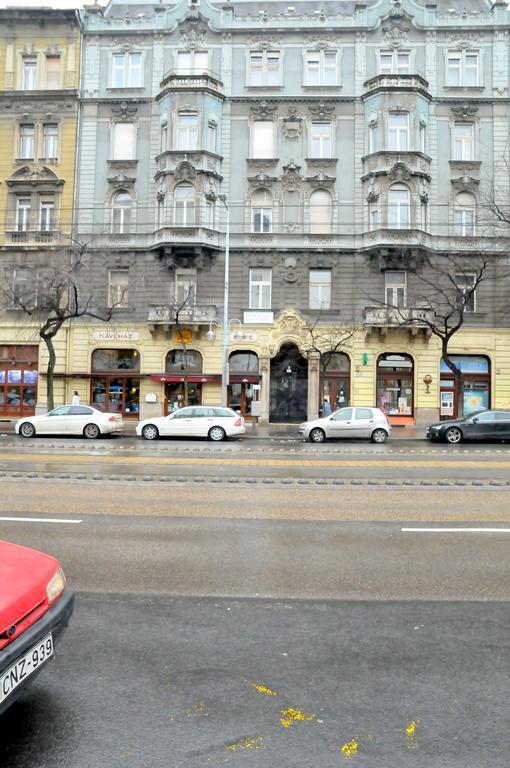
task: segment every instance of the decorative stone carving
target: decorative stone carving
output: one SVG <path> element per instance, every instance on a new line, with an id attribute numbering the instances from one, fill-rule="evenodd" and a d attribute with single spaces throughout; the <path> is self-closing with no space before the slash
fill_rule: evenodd
<path id="1" fill-rule="evenodd" d="M 111 110 L 115 115 L 119 115 L 120 117 L 125 118 L 133 116 L 138 110 L 138 105 L 132 102 L 122 101 L 120 104 L 111 104 Z"/>
<path id="2" fill-rule="evenodd" d="M 158 201 L 164 200 L 166 193 L 166 186 L 164 182 L 165 181 L 160 181 L 157 187 L 157 188 L 156 192 Z"/>
<path id="3" fill-rule="evenodd" d="M 475 32 L 470 30 L 468 34 L 464 33 L 456 33 L 452 32 L 447 35 L 448 44 L 452 45 L 459 50 L 473 49 L 480 43 L 483 37 L 482 33 Z"/>
<path id="4" fill-rule="evenodd" d="M 175 168 L 175 181 L 187 181 L 191 182 L 195 180 L 197 174 L 195 169 L 189 161 L 183 161 Z"/>
<path id="5" fill-rule="evenodd" d="M 478 106 L 473 105 L 468 103 L 469 102 L 464 102 L 463 104 L 451 107 L 452 113 L 458 118 L 468 119 L 473 117 L 478 111 Z"/>
<path id="6" fill-rule="evenodd" d="M 59 43 L 50 43 L 47 47 L 45 51 L 45 54 L 50 56 L 55 55 L 59 55 L 61 54 L 61 50 L 58 44 Z"/>
<path id="7" fill-rule="evenodd" d="M 411 178 L 411 173 L 409 169 L 405 163 L 401 162 L 396 162 L 393 166 L 389 172 L 388 175 L 389 180 L 393 182 L 408 182 Z"/>
<path id="8" fill-rule="evenodd" d="M 429 188 L 424 185 L 420 185 L 418 188 L 418 194 L 421 201 L 421 202 L 425 204 L 429 202 Z"/>
<path id="9" fill-rule="evenodd" d="M 197 8 L 193 8 L 188 11 L 185 18 L 178 26 L 181 42 L 184 47 L 189 50 L 193 50 L 203 48 L 205 44 L 205 38 L 208 28 L 208 21 L 200 12 Z"/>
<path id="10" fill-rule="evenodd" d="M 262 168 L 257 175 L 246 177 L 252 188 L 269 187 L 271 186 L 277 181 L 277 177 L 272 177 L 265 173 Z"/>
<path id="11" fill-rule="evenodd" d="M 110 185 L 115 189 L 132 187 L 136 181 L 135 177 L 131 177 L 127 176 L 124 168 L 119 168 L 118 173 L 114 176 L 107 179 Z"/>
<path id="12" fill-rule="evenodd" d="M 401 3 L 397 0 L 386 15 L 382 19 L 382 30 L 384 39 L 387 46 L 394 48 L 398 48 L 403 44 L 408 42 L 408 36 L 411 26 L 412 17 L 403 9 Z"/>
<path id="13" fill-rule="evenodd" d="M 36 186 L 40 184 L 55 186 L 64 186 L 64 181 L 57 176 L 53 171 L 45 166 L 34 166 L 26 165 L 16 170 L 6 182 L 8 187 L 25 186 Z"/>
<path id="14" fill-rule="evenodd" d="M 379 185 L 375 184 L 372 182 L 367 190 L 366 200 L 369 202 L 373 202 L 377 201 L 381 193 L 381 189 Z"/>
<path id="15" fill-rule="evenodd" d="M 205 43 L 205 31 L 201 30 L 194 29 L 190 29 L 186 31 L 181 33 L 181 43 L 187 50 L 192 50 L 204 47 Z"/>
<path id="16" fill-rule="evenodd" d="M 325 187 L 329 187 L 333 185 L 335 181 L 335 177 L 329 176 L 322 171 L 320 173 L 312 177 L 307 178 L 307 182 L 314 188 Z"/>
<path id="17" fill-rule="evenodd" d="M 300 313 L 293 309 L 288 308 L 281 311 L 275 320 L 274 325 L 278 335 L 289 333 L 299 333 L 307 329 L 307 323 Z"/>
<path id="18" fill-rule="evenodd" d="M 453 186 L 456 191 L 466 191 L 475 192 L 478 188 L 480 183 L 479 179 L 474 178 L 467 173 L 465 173 L 461 176 L 450 180 Z"/>
<path id="19" fill-rule="evenodd" d="M 256 115 L 262 117 L 271 117 L 277 109 L 277 104 L 274 104 L 263 99 L 252 105 L 250 107 L 251 112 Z"/>
<path id="20" fill-rule="evenodd" d="M 334 111 L 336 105 L 328 103 L 322 100 L 317 103 L 309 105 L 308 109 L 313 115 L 321 117 L 329 117 Z"/>
<path id="21" fill-rule="evenodd" d="M 297 117 L 297 109 L 295 105 L 290 105 L 288 108 L 288 117 L 283 118 L 282 125 L 282 132 L 285 138 L 290 141 L 297 140 L 302 134 L 302 118 Z"/>
<path id="22" fill-rule="evenodd" d="M 284 190 L 289 191 L 296 191 L 300 189 L 302 184 L 303 178 L 299 172 L 301 166 L 297 166 L 293 161 L 282 167 L 284 172 L 281 178 L 281 185 Z"/>
<path id="23" fill-rule="evenodd" d="M 323 50 L 330 49 L 334 47 L 338 44 L 338 37 L 335 35 L 323 35 L 311 34 L 306 37 L 307 46 L 312 47 L 317 50 Z"/>
<path id="24" fill-rule="evenodd" d="M 247 44 L 253 49 L 261 51 L 274 49 L 280 47 L 282 43 L 282 38 L 278 36 L 266 36 L 254 35 L 247 38 Z"/>

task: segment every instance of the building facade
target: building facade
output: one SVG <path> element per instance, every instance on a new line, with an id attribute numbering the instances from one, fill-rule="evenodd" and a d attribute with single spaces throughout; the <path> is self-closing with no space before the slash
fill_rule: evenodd
<path id="1" fill-rule="evenodd" d="M 221 402 L 223 290 L 228 282 L 228 403 L 267 422 L 297 421 L 317 415 L 324 402 L 380 405 L 395 423 L 413 423 L 456 413 L 460 396 L 442 359 L 440 342 L 427 325 L 418 285 L 429 264 L 452 261 L 459 292 L 465 290 L 481 254 L 491 265 L 468 307 L 464 323 L 449 348 L 465 374 L 464 408 L 484 406 L 510 407 L 510 339 L 505 301 L 510 283 L 506 274 L 508 229 L 494 221 L 492 199 L 508 200 L 509 66 L 510 15 L 504 2 L 466 1 L 457 9 L 445 0 L 383 0 L 285 3 L 235 1 L 227 4 L 193 0 L 161 5 L 138 1 L 87 7 L 83 13 L 83 45 L 74 237 L 87 242 L 95 258 L 87 279 L 99 304 L 111 306 L 114 318 L 106 325 L 83 320 L 66 329 L 64 397 L 77 388 L 84 400 L 108 406 L 135 418 L 168 412 L 177 403 Z M 231 267 L 224 274 L 227 240 Z"/>
<path id="2" fill-rule="evenodd" d="M 0 209 L 2 213 L 2 225 L 0 229 L 0 267 L 2 284 L 17 291 L 17 287 L 31 283 L 36 291 L 38 276 L 48 265 L 68 256 L 72 236 L 77 130 L 80 51 L 80 24 L 76 12 L 11 8 L 0 10 Z M 39 378 L 46 366 L 45 348 L 40 347 L 37 324 L 6 294 L 0 324 L 0 415 L 15 417 L 34 413 L 37 401 L 45 401 L 44 380 Z M 64 374 L 67 363 L 67 330 L 56 340 L 59 372 Z M 61 384 L 58 391 L 59 400 L 64 397 L 64 390 Z"/>

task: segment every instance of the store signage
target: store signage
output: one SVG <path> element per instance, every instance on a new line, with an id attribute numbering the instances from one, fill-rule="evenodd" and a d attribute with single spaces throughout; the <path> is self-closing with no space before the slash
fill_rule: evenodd
<path id="1" fill-rule="evenodd" d="M 451 359 L 457 367 L 460 367 L 462 373 L 480 374 L 489 372 L 489 367 L 487 358 L 479 356 L 464 356 L 452 355 Z M 443 373 L 447 373 L 452 374 L 452 372 L 443 360 L 441 360 L 440 371 Z"/>
<path id="2" fill-rule="evenodd" d="M 274 311 L 244 311 L 243 316 L 243 324 L 272 324 L 274 319 Z"/>
<path id="3" fill-rule="evenodd" d="M 92 332 L 92 338 L 97 341 L 139 341 L 139 332 L 104 330 Z"/>

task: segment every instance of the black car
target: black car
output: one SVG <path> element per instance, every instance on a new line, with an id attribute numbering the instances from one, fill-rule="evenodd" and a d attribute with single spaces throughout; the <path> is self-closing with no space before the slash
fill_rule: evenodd
<path id="1" fill-rule="evenodd" d="M 484 410 L 456 420 L 449 420 L 428 426 L 426 435 L 428 439 L 445 441 L 452 444 L 457 444 L 463 441 L 471 441 L 510 440 L 510 411 L 496 410 Z"/>

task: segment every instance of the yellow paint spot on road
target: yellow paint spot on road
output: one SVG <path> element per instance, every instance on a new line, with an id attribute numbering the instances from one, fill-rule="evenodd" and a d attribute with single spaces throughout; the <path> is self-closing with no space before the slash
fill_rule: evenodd
<path id="1" fill-rule="evenodd" d="M 254 688 L 259 692 L 271 697 L 275 697 L 278 695 L 277 693 L 266 686 L 261 684 L 252 684 L 253 689 Z"/>
<path id="2" fill-rule="evenodd" d="M 244 750 L 251 749 L 257 751 L 261 749 L 265 749 L 262 736 L 255 736 L 241 739 L 228 745 L 227 749 L 231 751 Z"/>
<path id="3" fill-rule="evenodd" d="M 283 727 L 288 728 L 292 727 L 295 722 L 302 721 L 311 721 L 316 718 L 316 714 L 312 713 L 306 714 L 300 709 L 289 708 L 280 712 L 281 716 L 280 721 Z"/>
<path id="4" fill-rule="evenodd" d="M 418 745 L 416 734 L 417 728 L 420 720 L 412 720 L 406 728 L 405 731 L 407 747 L 410 749 L 417 749 Z"/>
<path id="5" fill-rule="evenodd" d="M 341 748 L 341 751 L 345 758 L 349 758 L 357 754 L 359 750 L 359 744 L 355 738 L 350 741 L 343 744 Z"/>
<path id="6" fill-rule="evenodd" d="M 202 715 L 207 716 L 206 708 L 204 701 L 199 701 L 187 710 L 187 716 L 190 717 L 194 715 Z"/>

